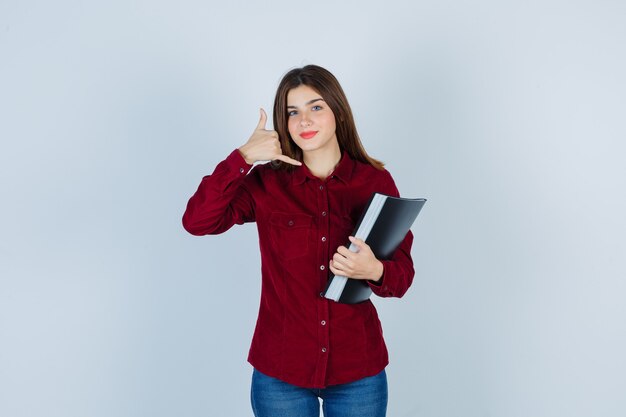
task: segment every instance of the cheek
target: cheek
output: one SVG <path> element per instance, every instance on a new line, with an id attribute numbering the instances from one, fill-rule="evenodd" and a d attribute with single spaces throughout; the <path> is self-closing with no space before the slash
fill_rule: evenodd
<path id="1" fill-rule="evenodd" d="M 296 131 L 297 123 L 293 118 L 289 118 L 291 119 L 288 119 L 288 130 L 293 139 L 294 135 L 295 137 Z"/>
<path id="2" fill-rule="evenodd" d="M 334 131 L 336 127 L 334 115 L 330 114 L 325 115 L 325 116 L 323 121 L 325 126 L 330 130 L 332 130 Z"/>

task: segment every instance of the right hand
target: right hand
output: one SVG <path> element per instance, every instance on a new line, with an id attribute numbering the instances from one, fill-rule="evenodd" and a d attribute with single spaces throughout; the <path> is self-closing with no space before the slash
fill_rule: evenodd
<path id="1" fill-rule="evenodd" d="M 283 156 L 278 134 L 275 130 L 266 130 L 267 115 L 261 107 L 260 120 L 255 130 L 247 142 L 239 148 L 239 151 L 248 164 L 252 164 L 258 161 L 278 160 L 297 166 L 302 165 L 301 162 L 284 155 Z"/>

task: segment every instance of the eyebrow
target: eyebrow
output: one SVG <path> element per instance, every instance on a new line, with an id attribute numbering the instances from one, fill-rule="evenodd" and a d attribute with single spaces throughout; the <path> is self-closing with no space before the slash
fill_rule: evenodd
<path id="1" fill-rule="evenodd" d="M 316 98 L 311 100 L 304 104 L 306 105 L 304 106 L 309 105 L 318 101 L 325 101 L 321 98 Z M 297 109 L 297 106 L 287 106 L 288 109 L 294 108 L 292 109 Z"/>

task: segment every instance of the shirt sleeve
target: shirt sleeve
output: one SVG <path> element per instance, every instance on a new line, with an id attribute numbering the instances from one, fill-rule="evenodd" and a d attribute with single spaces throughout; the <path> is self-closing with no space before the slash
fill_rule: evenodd
<path id="1" fill-rule="evenodd" d="M 252 166 L 246 162 L 236 148 L 228 157 L 217 165 L 213 173 L 203 178 L 197 190 L 190 199 L 182 219 L 183 226 L 190 234 L 197 235 L 218 234 L 226 231 L 234 225 L 255 220 L 254 201 L 249 191 L 245 185 L 245 179 Z"/>
<path id="2" fill-rule="evenodd" d="M 413 239 L 413 235 L 410 229 L 390 260 L 382 260 L 384 271 L 381 279 L 377 282 L 367 281 L 374 293 L 381 297 L 402 297 L 407 291 L 411 285 L 414 277 L 414 273 L 413 261 L 411 255 L 411 250 Z M 385 171 L 385 179 L 379 188 L 381 192 L 396 197 L 400 196 L 394 181 L 389 173 Z"/>

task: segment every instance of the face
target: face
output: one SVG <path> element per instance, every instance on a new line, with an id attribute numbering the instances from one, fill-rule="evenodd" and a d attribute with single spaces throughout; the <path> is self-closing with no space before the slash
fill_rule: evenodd
<path id="1" fill-rule="evenodd" d="M 310 87 L 305 85 L 301 85 L 289 91 L 287 97 L 288 129 L 291 136 L 295 143 L 305 154 L 309 152 L 321 151 L 333 149 L 337 146 L 336 127 L 335 118 L 333 113 L 320 94 Z"/>

